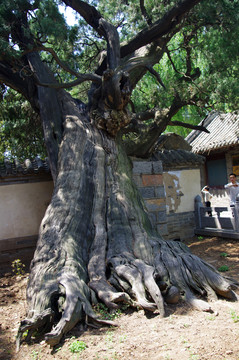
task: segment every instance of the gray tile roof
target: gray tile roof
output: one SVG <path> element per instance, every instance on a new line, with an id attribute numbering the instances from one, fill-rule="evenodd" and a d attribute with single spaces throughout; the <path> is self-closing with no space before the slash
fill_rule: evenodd
<path id="1" fill-rule="evenodd" d="M 204 126 L 208 129 L 210 133 L 207 133 L 196 130 L 194 130 L 184 139 L 192 146 L 192 150 L 194 153 L 203 154 L 207 153 L 213 150 L 217 150 L 239 145 L 239 115 L 237 112 L 233 113 L 228 113 L 224 114 L 215 112 L 212 112 L 199 124 Z"/>
<path id="2" fill-rule="evenodd" d="M 158 140 L 156 147 L 156 149 L 151 158 L 153 160 L 161 160 L 163 165 L 163 170 L 171 170 L 177 168 L 193 168 L 198 167 L 205 162 L 205 158 L 202 156 L 191 152 L 191 146 L 186 142 L 184 138 L 174 133 L 167 133 L 161 135 Z"/>
<path id="3" fill-rule="evenodd" d="M 187 141 L 181 136 L 177 134 L 170 132 L 168 133 L 166 133 L 159 136 L 157 143 L 155 147 L 158 150 L 164 149 L 167 150 L 174 150 L 181 149 L 189 151 L 191 150 L 191 147 Z"/>
<path id="4" fill-rule="evenodd" d="M 11 177 L 24 176 L 28 175 L 41 174 L 49 174 L 50 176 L 50 169 L 48 159 L 42 160 L 38 158 L 36 158 L 32 160 L 27 159 L 22 163 L 20 163 L 17 159 L 11 160 L 5 159 L 4 161 L 0 162 L 0 179 Z"/>
<path id="5" fill-rule="evenodd" d="M 160 150 L 162 151 L 158 151 L 153 154 L 152 159 L 153 160 L 161 160 L 163 165 L 163 169 L 166 170 L 172 169 L 189 167 L 192 168 L 198 167 L 203 164 L 204 164 L 205 160 L 205 157 L 197 154 L 192 153 L 191 151 L 180 149 L 175 150 L 173 149 L 168 150 L 164 149 Z"/>

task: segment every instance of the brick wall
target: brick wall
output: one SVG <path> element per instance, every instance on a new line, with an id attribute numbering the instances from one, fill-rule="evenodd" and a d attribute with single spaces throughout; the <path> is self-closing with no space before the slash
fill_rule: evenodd
<path id="1" fill-rule="evenodd" d="M 162 162 L 160 161 L 148 162 L 150 161 L 133 161 L 133 178 L 143 198 L 150 217 L 152 223 L 161 234 L 163 237 L 168 235 L 167 223 L 165 192 L 163 182 L 163 171 Z"/>
<path id="2" fill-rule="evenodd" d="M 183 212 L 185 213 L 180 213 L 168 214 L 167 217 L 168 237 L 167 235 L 166 239 L 184 239 L 189 238 L 194 236 L 195 222 L 195 217 L 194 212 Z"/>
<path id="3" fill-rule="evenodd" d="M 190 211 L 178 213 L 173 213 L 167 214 L 166 201 L 166 195 L 163 180 L 163 167 L 161 161 L 133 161 L 133 178 L 143 198 L 151 220 L 152 224 L 165 239 L 183 239 L 194 236 L 195 220 L 194 211 Z"/>

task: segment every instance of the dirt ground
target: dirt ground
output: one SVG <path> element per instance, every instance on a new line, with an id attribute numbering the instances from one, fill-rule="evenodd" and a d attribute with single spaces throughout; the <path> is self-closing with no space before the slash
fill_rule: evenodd
<path id="1" fill-rule="evenodd" d="M 239 302 L 230 302 L 222 300 L 212 303 L 213 313 L 200 312 L 192 309 L 182 302 L 176 305 L 166 306 L 166 317 L 162 319 L 155 313 L 146 313 L 141 310 L 137 311 L 129 309 L 120 315 L 116 320 L 119 326 L 114 328 L 104 327 L 100 329 L 84 328 L 80 325 L 70 332 L 58 347 L 53 350 L 42 340 L 29 345 L 22 343 L 19 353 L 15 354 L 15 338 L 20 320 L 24 319 L 26 311 L 25 292 L 27 280 L 27 274 L 23 277 L 9 275 L 0 278 L 0 359 L 36 360 L 63 359 L 74 360 L 78 359 L 101 360 L 133 360 L 137 359 L 152 360 L 239 360 Z M 210 263 L 217 268 L 227 266 L 229 270 L 225 272 L 225 276 L 232 276 L 239 281 L 239 243 L 235 240 L 216 238 L 195 238 L 187 242 L 192 252 Z"/>

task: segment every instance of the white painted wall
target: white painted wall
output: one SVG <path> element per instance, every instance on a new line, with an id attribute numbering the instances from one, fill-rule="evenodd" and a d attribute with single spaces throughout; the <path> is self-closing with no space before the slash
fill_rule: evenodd
<path id="1" fill-rule="evenodd" d="M 200 175 L 200 169 L 193 169 L 189 170 L 182 170 L 163 172 L 163 179 L 165 188 L 166 198 L 166 205 L 167 213 L 179 213 L 191 211 L 194 211 L 194 200 L 195 196 L 201 194 Z"/>
<path id="2" fill-rule="evenodd" d="M 38 235 L 39 226 L 48 205 L 50 201 L 53 189 L 53 181 L 47 181 L 45 182 L 40 182 L 19 184 L 3 185 L 0 186 L 0 241 L 4 239 L 14 238 L 34 235 Z"/>

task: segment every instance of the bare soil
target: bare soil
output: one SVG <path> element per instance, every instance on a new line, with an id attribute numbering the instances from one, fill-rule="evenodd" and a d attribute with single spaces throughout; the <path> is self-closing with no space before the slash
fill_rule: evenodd
<path id="1" fill-rule="evenodd" d="M 239 360 L 239 302 L 231 302 L 220 299 L 212 304 L 213 313 L 198 312 L 182 302 L 176 305 L 166 306 L 166 317 L 162 319 L 157 313 L 146 313 L 141 310 L 126 309 L 116 320 L 118 327 L 105 327 L 98 329 L 91 328 L 80 325 L 70 332 L 56 349 L 51 349 L 42 338 L 27 344 L 22 344 L 19 352 L 15 353 L 15 338 L 20 320 L 24 319 L 26 312 L 25 292 L 27 281 L 27 276 L 14 276 L 10 273 L 0 278 L 0 360 L 12 359 L 25 360 L 73 359 L 108 360 L 133 360 L 138 359 L 149 360 Z M 200 239 L 196 237 L 186 242 L 192 252 L 210 263 L 217 268 L 226 265 L 229 269 L 224 275 L 233 277 L 239 282 L 239 242 L 235 240 L 225 239 L 215 237 Z M 86 344 L 86 349 L 80 352 L 74 352 L 74 345 L 76 351 L 80 348 L 79 340 Z"/>

